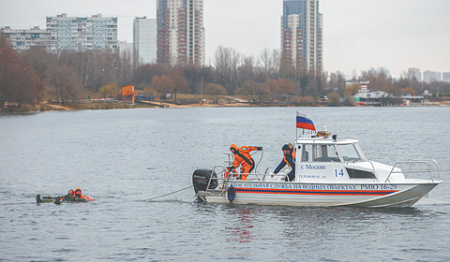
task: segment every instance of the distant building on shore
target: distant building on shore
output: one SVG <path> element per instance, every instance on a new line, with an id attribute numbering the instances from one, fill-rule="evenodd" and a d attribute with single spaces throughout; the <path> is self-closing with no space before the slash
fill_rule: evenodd
<path id="1" fill-rule="evenodd" d="M 156 19 L 148 19 L 145 17 L 136 17 L 133 24 L 133 48 L 134 58 L 138 64 L 156 63 L 157 57 L 157 28 Z"/>
<path id="2" fill-rule="evenodd" d="M 422 76 L 421 72 L 419 68 L 409 68 L 408 71 L 408 79 L 413 80 L 411 79 L 416 78 L 417 81 L 421 82 L 422 80 Z"/>
<path id="3" fill-rule="evenodd" d="M 118 52 L 121 57 L 125 56 L 126 55 L 130 56 L 132 59 L 133 55 L 133 44 L 131 43 L 123 42 L 119 41 L 118 46 Z"/>
<path id="4" fill-rule="evenodd" d="M 441 81 L 441 74 L 440 72 L 436 72 L 430 71 L 426 70 L 428 71 L 424 71 L 423 76 L 423 81 L 427 83 L 433 82 L 436 81 Z"/>
<path id="5" fill-rule="evenodd" d="M 101 14 L 95 15 L 91 17 L 69 17 L 64 13 L 55 17 L 47 17 L 46 22 L 47 31 L 50 35 L 47 44 L 47 51 L 53 53 L 59 54 L 62 50 L 83 51 L 89 50 L 116 51 L 118 46 L 117 33 L 117 27 L 118 21 L 117 17 L 102 17 Z"/>
<path id="6" fill-rule="evenodd" d="M 283 12 L 281 24 L 281 51 L 284 59 L 291 62 L 294 67 L 305 70 L 319 72 L 323 71 L 323 15 L 319 11 L 319 0 L 283 0 Z"/>
<path id="7" fill-rule="evenodd" d="M 31 48 L 46 48 L 47 40 L 50 34 L 45 30 L 41 29 L 37 26 L 30 29 L 13 29 L 8 26 L 0 28 L 0 33 L 4 34 L 6 38 L 10 43 L 15 50 L 22 51 L 27 50 Z"/>
<path id="8" fill-rule="evenodd" d="M 448 82 L 450 82 L 450 72 L 446 72 L 444 73 L 443 74 L 443 79 L 441 80 Z"/>
<path id="9" fill-rule="evenodd" d="M 191 64 L 204 65 L 205 57 L 205 30 L 203 24 L 203 0 L 157 0 L 157 62 L 162 64 L 179 65 Z"/>

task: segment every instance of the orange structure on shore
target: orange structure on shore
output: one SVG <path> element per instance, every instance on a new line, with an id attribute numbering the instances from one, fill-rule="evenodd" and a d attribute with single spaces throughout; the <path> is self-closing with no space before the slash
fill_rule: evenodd
<path id="1" fill-rule="evenodd" d="M 134 85 L 127 85 L 129 86 L 125 86 L 121 87 L 121 100 L 126 101 L 131 101 L 134 105 L 135 100 L 135 96 L 137 93 L 138 92 L 134 90 Z"/>

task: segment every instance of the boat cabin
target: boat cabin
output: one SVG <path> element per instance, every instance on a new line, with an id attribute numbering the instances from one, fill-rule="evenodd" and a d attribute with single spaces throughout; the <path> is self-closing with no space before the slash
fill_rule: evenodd
<path id="1" fill-rule="evenodd" d="M 320 180 L 349 182 L 349 180 L 358 179 L 376 179 L 373 169 L 368 161 L 358 143 L 357 139 L 347 139 L 338 141 L 336 136 L 331 137 L 330 133 L 326 131 L 321 131 L 316 134 L 307 136 L 300 136 L 294 143 L 296 153 L 296 181 L 316 181 Z"/>

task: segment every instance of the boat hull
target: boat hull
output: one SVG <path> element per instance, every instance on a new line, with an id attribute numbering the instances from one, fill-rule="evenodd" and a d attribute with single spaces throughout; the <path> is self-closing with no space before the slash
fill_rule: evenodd
<path id="1" fill-rule="evenodd" d="M 216 190 L 198 191 L 197 196 L 204 201 L 214 203 L 226 203 L 231 202 L 237 204 L 289 205 L 294 206 L 349 206 L 372 207 L 407 207 L 411 206 L 419 200 L 435 187 L 440 182 L 407 183 L 387 184 L 383 183 L 363 184 L 324 184 L 285 182 L 252 182 L 230 181 L 226 190 Z M 228 194 L 232 186 L 233 194 Z"/>

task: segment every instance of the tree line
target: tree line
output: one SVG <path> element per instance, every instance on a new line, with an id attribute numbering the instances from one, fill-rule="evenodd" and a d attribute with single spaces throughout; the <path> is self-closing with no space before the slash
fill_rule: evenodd
<path id="1" fill-rule="evenodd" d="M 186 93 L 217 96 L 230 95 L 242 97 L 254 102 L 287 102 L 299 105 L 313 105 L 321 97 L 328 96 L 329 105 L 352 104 L 352 96 L 359 89 L 359 85 L 348 86 L 345 76 L 341 73 L 313 72 L 296 69 L 288 59 L 282 57 L 278 50 L 264 49 L 258 57 L 242 55 L 232 48 L 219 46 L 214 54 L 214 66 L 199 66 L 195 65 L 173 66 L 158 64 L 141 64 L 137 61 L 133 61 L 133 56 L 128 52 L 105 52 L 97 50 L 80 52 L 64 51 L 58 56 L 47 52 L 43 49 L 31 49 L 19 53 L 11 48 L 6 38 L 0 34 L 0 107 L 4 107 L 5 103 L 26 104 L 33 104 L 48 100 L 62 103 L 84 99 L 88 96 L 117 97 L 120 92 L 119 87 L 127 85 L 135 85 L 135 89 L 151 92 L 157 97 L 166 98 L 167 94 L 171 94 L 171 99 L 177 99 L 177 94 Z M 406 78 L 406 73 L 398 80 L 393 79 L 382 70 L 371 70 L 362 73 L 360 77 L 354 77 L 353 81 L 370 81 L 369 88 L 373 90 L 381 90 L 397 96 L 403 92 L 422 94 L 424 90 L 435 91 L 437 85 L 441 93 L 450 93 L 450 84 L 442 82 L 428 84 Z"/>

